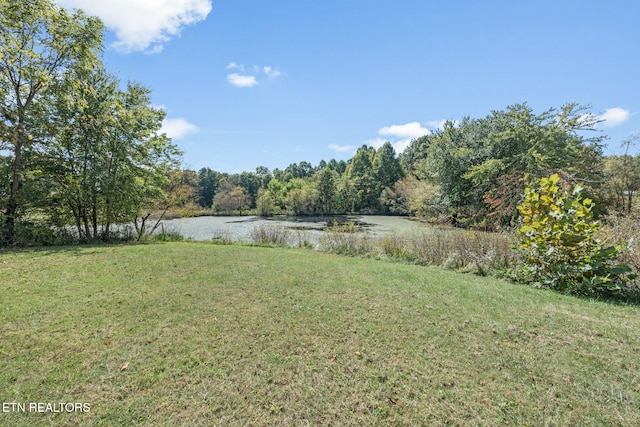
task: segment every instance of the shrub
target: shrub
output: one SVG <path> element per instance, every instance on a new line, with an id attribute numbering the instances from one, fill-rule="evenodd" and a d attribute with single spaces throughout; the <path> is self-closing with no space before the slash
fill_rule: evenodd
<path id="1" fill-rule="evenodd" d="M 412 254 L 410 253 L 408 240 L 404 237 L 393 234 L 394 235 L 389 235 L 379 240 L 378 243 L 384 255 L 391 257 L 391 258 L 404 259 L 412 261 Z"/>
<path id="2" fill-rule="evenodd" d="M 75 237 L 69 229 L 55 227 L 42 223 L 26 221 L 19 221 L 16 225 L 16 246 L 58 246 L 76 243 Z"/>
<path id="3" fill-rule="evenodd" d="M 344 255 L 357 256 L 363 256 L 372 254 L 375 250 L 371 240 L 365 235 L 360 235 L 361 227 L 351 222 L 340 224 L 334 222 L 332 226 L 325 228 L 325 234 L 320 238 L 319 246 L 321 250 Z"/>
<path id="4" fill-rule="evenodd" d="M 184 236 L 177 231 L 168 230 L 168 231 L 163 228 L 161 232 L 153 235 L 152 236 L 153 241 L 164 242 L 175 242 L 184 240 Z"/>
<path id="5" fill-rule="evenodd" d="M 272 225 L 261 225 L 251 229 L 250 236 L 255 243 L 262 244 L 271 244 L 279 246 L 286 246 L 289 240 L 291 232 L 290 230 L 284 227 Z"/>
<path id="6" fill-rule="evenodd" d="M 624 249 L 620 246 L 606 246 L 594 235 L 598 231 L 599 223 L 593 219 L 592 211 L 594 204 L 591 199 L 581 197 L 582 188 L 578 186 L 569 189 L 556 173 L 548 178 L 541 178 L 538 188 L 525 190 L 524 201 L 517 208 L 521 215 L 522 226 L 517 233 L 520 248 L 524 253 L 524 262 L 516 271 L 516 276 L 536 285 L 576 294 L 587 295 L 607 295 L 624 293 L 626 277 L 631 270 L 627 265 L 616 265 L 615 260 Z"/>
<path id="7" fill-rule="evenodd" d="M 630 266 L 635 274 L 640 273 L 640 218 L 629 215 L 609 215 L 604 219 L 604 223 L 598 232 L 598 236 L 624 246 L 626 250 L 621 255 L 619 259 Z"/>

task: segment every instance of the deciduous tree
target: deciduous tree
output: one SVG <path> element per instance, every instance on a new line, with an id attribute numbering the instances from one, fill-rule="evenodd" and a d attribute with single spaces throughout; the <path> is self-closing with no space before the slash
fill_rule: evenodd
<path id="1" fill-rule="evenodd" d="M 1 132 L 0 139 L 4 149 L 9 149 L 11 174 L 4 211 L 5 216 L 4 239 L 9 244 L 15 243 L 15 226 L 26 199 L 20 197 L 21 184 L 25 171 L 29 166 L 26 161 L 32 151 L 36 151 L 39 145 L 46 145 L 51 138 L 46 131 L 44 113 L 50 89 L 70 69 L 92 69 L 97 62 L 102 46 L 103 24 L 96 18 L 88 17 L 80 11 L 69 14 L 49 0 L 0 0 L 0 120 Z"/>

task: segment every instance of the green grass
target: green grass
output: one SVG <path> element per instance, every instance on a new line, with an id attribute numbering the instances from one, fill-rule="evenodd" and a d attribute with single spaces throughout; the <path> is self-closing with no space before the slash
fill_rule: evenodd
<path id="1" fill-rule="evenodd" d="M 84 247 L 0 253 L 0 402 L 89 402 L 89 413 L 0 413 L 0 426 L 74 425 L 182 425 L 194 426 L 296 425 L 382 425 L 640 426 L 640 308 L 579 299 L 495 280 L 428 267 L 344 257 L 305 250 L 179 243 Z"/>

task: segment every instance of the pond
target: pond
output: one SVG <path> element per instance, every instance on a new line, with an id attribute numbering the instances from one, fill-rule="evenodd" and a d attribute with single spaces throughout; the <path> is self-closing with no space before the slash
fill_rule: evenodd
<path id="1" fill-rule="evenodd" d="M 277 217 L 267 218 L 255 216 L 203 216 L 201 217 L 172 219 L 163 221 L 165 232 L 178 232 L 185 238 L 197 241 L 206 241 L 218 239 L 223 239 L 236 242 L 252 242 L 251 233 L 254 228 L 267 225 L 277 225 L 291 230 L 311 242 L 317 243 L 324 232 L 325 228 L 334 224 L 334 222 L 341 223 L 353 222 L 365 233 L 375 236 L 383 236 L 389 234 L 405 234 L 425 230 L 429 226 L 405 217 L 391 216 L 340 216 L 318 217 Z"/>

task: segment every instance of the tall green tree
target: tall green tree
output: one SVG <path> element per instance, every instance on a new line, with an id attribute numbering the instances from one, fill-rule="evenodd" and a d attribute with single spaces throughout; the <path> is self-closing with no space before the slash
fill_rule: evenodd
<path id="1" fill-rule="evenodd" d="M 447 122 L 443 129 L 431 135 L 428 147 L 428 156 L 422 163 L 421 174 L 440 185 L 450 202 L 451 214 L 474 224 L 510 225 L 517 215 L 516 205 L 525 187 L 534 183 L 542 176 L 555 172 L 562 172 L 569 181 L 578 182 L 592 194 L 602 180 L 600 135 L 587 137 L 585 132 L 594 131 L 597 120 L 585 107 L 570 103 L 559 109 L 551 109 L 537 115 L 526 103 L 508 107 L 505 111 L 495 111 L 481 119 L 464 118 L 460 123 Z"/>
<path id="2" fill-rule="evenodd" d="M 54 92 L 54 100 L 47 116 L 52 125 L 52 141 L 41 149 L 44 168 L 52 185 L 51 193 L 59 199 L 52 210 L 70 213 L 81 239 L 109 238 L 113 224 L 133 222 L 138 230 L 144 231 L 144 224 L 152 209 L 160 205 L 172 204 L 173 195 L 163 193 L 171 176 L 170 171 L 176 168 L 180 153 L 167 137 L 159 134 L 165 112 L 152 106 L 149 89 L 135 83 L 128 83 L 126 90 L 119 89 L 119 81 L 101 68 L 81 72 L 70 70 Z M 193 172 L 182 177 L 190 176 L 193 186 L 197 177 Z"/>
<path id="3" fill-rule="evenodd" d="M 103 157 L 106 154 L 110 129 L 118 125 L 115 117 L 116 99 L 118 95 L 118 81 L 101 68 L 95 70 L 73 71 L 66 73 L 65 78 L 58 86 L 48 115 L 55 137 L 45 150 L 47 162 L 43 165 L 53 186 L 53 195 L 59 200 L 51 210 L 63 219 L 69 213 L 81 240 L 94 239 L 98 237 L 101 216 L 104 205 L 102 183 L 104 178 Z"/>
<path id="4" fill-rule="evenodd" d="M 344 174 L 344 178 L 350 182 L 344 188 L 343 197 L 352 194 L 350 190 L 355 190 L 355 199 L 350 203 L 352 212 L 357 212 L 365 210 L 376 210 L 380 192 L 373 173 L 373 163 L 376 153 L 375 148 L 363 144 L 357 151 L 355 155 L 350 159 Z"/>
<path id="5" fill-rule="evenodd" d="M 37 150 L 39 145 L 46 145 L 51 138 L 45 131 L 45 119 L 43 115 L 50 90 L 63 75 L 66 70 L 77 68 L 91 68 L 97 63 L 102 44 L 103 24 L 96 18 L 88 17 L 80 11 L 70 14 L 50 0 L 0 0 L 0 119 L 2 148 L 10 152 L 10 179 L 4 211 L 4 239 L 9 244 L 15 244 L 16 222 L 26 202 L 20 195 L 22 178 L 29 165 L 25 160 L 29 158 L 31 152 Z"/>
<path id="6" fill-rule="evenodd" d="M 206 208 L 211 208 L 213 204 L 213 199 L 217 191 L 221 178 L 221 174 L 207 167 L 199 169 L 198 174 L 199 181 L 198 186 L 198 202 L 201 207 Z"/>
<path id="7" fill-rule="evenodd" d="M 391 188 L 397 182 L 404 177 L 404 173 L 400 163 L 396 156 L 395 150 L 394 149 L 390 142 L 385 142 L 376 152 L 372 164 L 372 173 L 377 185 L 382 189 L 387 187 Z"/>
<path id="8" fill-rule="evenodd" d="M 104 156 L 102 189 L 105 201 L 104 234 L 109 237 L 110 225 L 132 221 L 136 222 L 142 210 L 155 203 L 158 197 L 163 197 L 162 188 L 166 183 L 171 170 L 177 168 L 181 152 L 165 134 L 159 134 L 166 114 L 164 110 L 154 107 L 151 101 L 151 90 L 137 83 L 129 82 L 125 91 L 119 92 L 116 102 L 116 120 L 118 125 L 110 129 L 106 156 Z"/>
<path id="9" fill-rule="evenodd" d="M 336 198 L 337 194 L 336 185 L 339 178 L 338 173 L 326 166 L 316 174 L 316 185 L 318 198 L 317 199 L 317 211 L 321 214 L 330 214 L 335 212 L 337 199 Z"/>

